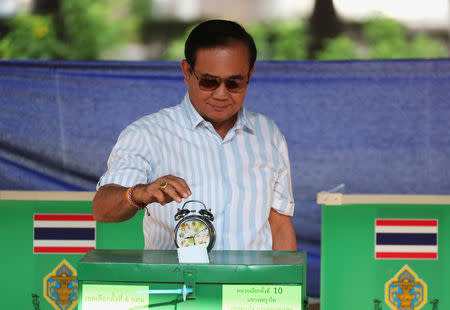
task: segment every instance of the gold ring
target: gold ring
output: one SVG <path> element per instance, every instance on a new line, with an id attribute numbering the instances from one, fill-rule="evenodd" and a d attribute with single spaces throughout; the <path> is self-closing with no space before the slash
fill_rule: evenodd
<path id="1" fill-rule="evenodd" d="M 167 182 L 161 182 L 159 186 L 162 191 L 164 191 L 166 188 L 168 184 Z"/>

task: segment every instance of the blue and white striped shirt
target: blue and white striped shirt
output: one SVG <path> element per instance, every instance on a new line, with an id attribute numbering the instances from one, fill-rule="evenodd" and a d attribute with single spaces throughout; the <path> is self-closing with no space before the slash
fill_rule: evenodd
<path id="1" fill-rule="evenodd" d="M 216 132 L 211 124 L 203 119 L 194 108 L 187 94 L 181 104 L 144 117 L 129 125 L 121 134 L 109 157 L 107 170 L 98 183 L 98 187 L 112 183 L 129 187 L 139 183 L 150 183 L 159 177 L 169 174 L 183 178 L 191 189 L 192 195 L 180 203 L 173 202 L 162 206 L 156 202 L 148 205 L 149 215 L 144 215 L 143 226 L 146 249 L 174 249 L 173 230 L 176 225 L 174 216 L 185 201 L 193 199 L 202 201 L 212 212 L 215 218 L 213 222 L 217 237 L 214 249 L 221 250 L 272 250 L 272 237 L 268 219 L 271 207 L 281 214 L 293 216 L 294 206 L 291 182 L 289 158 L 285 139 L 273 121 L 260 114 L 248 111 L 243 106 L 239 111 L 236 123 L 223 140 Z M 185 207 L 200 209 L 202 205 L 191 203 Z"/>

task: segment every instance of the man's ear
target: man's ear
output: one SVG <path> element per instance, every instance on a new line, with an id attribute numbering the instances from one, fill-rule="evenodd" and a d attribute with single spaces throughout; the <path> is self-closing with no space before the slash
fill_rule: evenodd
<path id="1" fill-rule="evenodd" d="M 184 80 L 187 85 L 188 83 L 188 81 L 191 76 L 190 66 L 188 62 L 184 59 L 181 62 L 181 68 L 184 76 Z"/>
<path id="2" fill-rule="evenodd" d="M 255 66 L 253 66 L 249 73 L 248 77 L 250 81 L 250 78 L 252 75 L 255 69 Z"/>

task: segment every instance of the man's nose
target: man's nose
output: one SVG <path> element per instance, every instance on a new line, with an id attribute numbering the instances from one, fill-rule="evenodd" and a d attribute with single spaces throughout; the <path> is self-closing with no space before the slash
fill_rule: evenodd
<path id="1" fill-rule="evenodd" d="M 217 98 L 228 98 L 229 94 L 229 92 L 225 85 L 225 83 L 226 82 L 222 81 L 219 86 L 214 92 L 214 96 Z"/>

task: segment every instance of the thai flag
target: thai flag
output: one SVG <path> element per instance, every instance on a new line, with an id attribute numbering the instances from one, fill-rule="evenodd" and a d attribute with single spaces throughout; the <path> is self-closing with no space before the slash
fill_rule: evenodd
<path id="1" fill-rule="evenodd" d="M 96 247 L 96 222 L 91 214 L 34 214 L 34 226 L 33 253 L 38 254 L 63 254 L 83 254 Z"/>
<path id="2" fill-rule="evenodd" d="M 375 230 L 376 239 L 375 248 L 375 259 L 438 259 L 438 220 L 434 219 L 376 219 Z"/>

